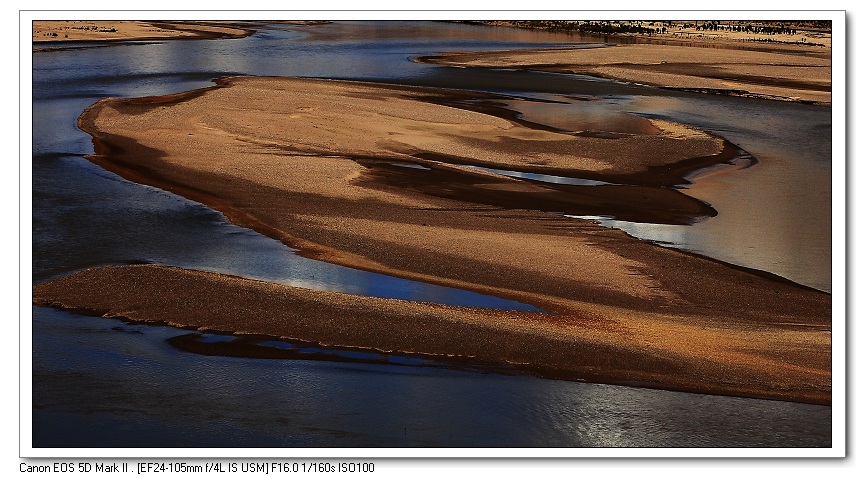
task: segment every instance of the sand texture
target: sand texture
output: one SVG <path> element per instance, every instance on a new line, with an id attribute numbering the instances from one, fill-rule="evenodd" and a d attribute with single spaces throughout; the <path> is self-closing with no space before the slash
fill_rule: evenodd
<path id="1" fill-rule="evenodd" d="M 724 48 L 724 44 L 710 43 L 697 43 L 690 45 L 627 44 L 596 48 L 556 49 L 540 49 L 482 52 L 464 52 L 422 57 L 420 61 L 446 65 L 494 68 L 520 68 L 545 71 L 584 74 L 648 85 L 702 91 L 724 92 L 741 96 L 753 96 L 780 100 L 813 102 L 824 104 L 831 104 L 831 53 L 829 48 L 801 46 L 794 48 L 790 45 L 771 46 L 761 45 L 759 50 Z"/>
<path id="2" fill-rule="evenodd" d="M 715 393 L 828 403 L 828 391 L 814 384 L 815 376 L 821 376 L 819 353 L 826 343 L 814 343 L 815 334 L 806 328 L 754 327 L 743 329 L 697 326 L 669 318 L 636 314 L 623 321 L 590 320 L 536 313 L 490 310 L 383 299 L 309 290 L 211 273 L 148 265 L 94 268 L 35 287 L 34 302 L 41 305 L 54 305 L 130 321 L 245 335 L 263 335 L 336 347 L 440 357 L 447 363 L 459 363 L 506 372 L 527 373 L 553 378 L 636 385 L 702 393 Z"/>
<path id="3" fill-rule="evenodd" d="M 64 41 L 114 41 L 176 39 L 181 38 L 236 38 L 250 35 L 252 31 L 236 27 L 226 22 L 180 22 L 158 21 L 149 22 L 141 21 L 68 21 L 33 21 L 33 43 Z"/>
<path id="4" fill-rule="evenodd" d="M 549 130 L 512 119 L 490 97 L 452 91 L 323 80 L 241 77 L 221 81 L 217 87 L 166 97 L 100 101 L 80 116 L 79 126 L 94 136 L 97 152 L 90 160 L 131 180 L 173 191 L 219 210 L 232 221 L 297 247 L 304 255 L 347 266 L 504 297 L 536 305 L 550 313 L 535 314 L 448 307 L 308 291 L 218 275 L 160 267 L 99 268 L 34 286 L 34 302 L 143 321 L 288 337 L 311 342 L 412 353 L 459 356 L 548 376 L 830 404 L 830 296 L 774 277 L 634 240 L 621 232 L 542 211 L 595 212 L 614 210 L 616 214 L 679 223 L 714 213 L 707 205 L 660 185 L 674 183 L 681 170 L 674 167 L 723 160 L 724 141 L 692 130 L 641 135 L 615 139 L 586 138 Z M 583 187 L 521 181 L 472 170 L 462 164 L 490 165 L 524 170 L 547 169 L 565 173 L 632 180 L 630 185 Z"/>

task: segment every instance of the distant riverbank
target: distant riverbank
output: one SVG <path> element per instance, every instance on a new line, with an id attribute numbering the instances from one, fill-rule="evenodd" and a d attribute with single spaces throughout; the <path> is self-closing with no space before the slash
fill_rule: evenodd
<path id="1" fill-rule="evenodd" d="M 33 43 L 72 41 L 116 41 L 215 38 L 238 38 L 250 35 L 255 31 L 236 26 L 232 23 L 220 22 L 128 21 L 33 21 Z"/>
<path id="2" fill-rule="evenodd" d="M 635 36 L 635 43 L 618 42 L 615 46 L 599 48 L 549 48 L 524 50 L 450 53 L 420 57 L 418 61 L 453 66 L 495 68 L 513 68 L 542 71 L 582 74 L 654 86 L 692 91 L 831 105 L 831 33 L 819 33 L 822 47 L 811 43 L 797 43 L 792 39 L 808 37 L 785 35 L 764 37 L 744 32 L 716 31 L 697 31 L 691 27 L 661 34 Z"/>

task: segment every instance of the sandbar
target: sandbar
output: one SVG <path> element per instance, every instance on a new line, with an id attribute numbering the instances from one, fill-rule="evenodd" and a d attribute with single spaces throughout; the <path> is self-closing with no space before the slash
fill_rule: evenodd
<path id="1" fill-rule="evenodd" d="M 87 21 L 79 20 L 57 21 L 43 21 L 37 20 L 32 22 L 33 43 L 72 41 L 116 41 L 215 38 L 238 38 L 251 35 L 254 31 L 235 26 L 227 22 L 156 21 Z"/>
<path id="2" fill-rule="evenodd" d="M 703 41 L 684 44 L 657 44 L 643 43 L 610 45 L 594 48 L 554 48 L 476 52 L 461 52 L 419 57 L 418 61 L 453 66 L 495 68 L 516 68 L 563 73 L 582 74 L 653 86 L 702 92 L 831 105 L 831 48 L 813 46 L 760 44 L 749 49 L 736 42 Z"/>
<path id="3" fill-rule="evenodd" d="M 90 160 L 131 180 L 172 191 L 221 211 L 231 221 L 280 240 L 310 257 L 351 267 L 513 299 L 538 306 L 547 313 L 492 311 L 316 292 L 209 273 L 154 266 L 111 267 L 88 270 L 34 286 L 34 302 L 114 317 L 237 333 L 254 333 L 347 347 L 462 357 L 552 377 L 827 404 L 831 402 L 831 296 L 766 274 L 646 243 L 587 221 L 568 219 L 549 205 L 581 211 L 613 209 L 639 217 L 677 222 L 712 215 L 705 205 L 667 187 L 682 171 L 664 166 L 703 164 L 726 159 L 724 140 L 680 125 L 659 124 L 656 133 L 612 139 L 582 137 L 519 121 L 497 105 L 502 99 L 482 93 L 328 80 L 251 77 L 221 79 L 217 86 L 164 97 L 102 100 L 83 112 L 78 125 L 93 136 L 96 152 Z M 622 185 L 587 187 L 543 184 L 499 176 L 467 168 L 465 164 L 616 178 Z"/>

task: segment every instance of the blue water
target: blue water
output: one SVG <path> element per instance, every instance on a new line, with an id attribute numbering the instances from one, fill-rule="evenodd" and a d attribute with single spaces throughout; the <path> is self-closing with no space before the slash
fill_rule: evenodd
<path id="1" fill-rule="evenodd" d="M 644 128 L 646 119 L 658 119 L 688 124 L 724 137 L 757 159 L 756 164 L 745 169 L 741 165 L 722 169 L 724 174 L 699 173 L 693 183 L 682 188 L 685 193 L 709 204 L 719 213 L 716 217 L 689 225 L 635 223 L 611 218 L 598 218 L 601 224 L 623 230 L 633 236 L 693 252 L 726 262 L 773 273 L 801 284 L 827 292 L 832 291 L 832 181 L 832 109 L 802 104 L 701 94 L 681 94 L 666 96 L 651 94 L 594 97 L 589 100 L 567 102 L 571 95 L 545 94 L 542 98 L 556 103 L 513 101 L 509 104 L 521 110 L 525 119 L 577 131 L 605 127 L 612 131 L 626 134 Z"/>
<path id="2" fill-rule="evenodd" d="M 678 393 L 437 368 L 302 360 L 261 360 L 204 356 L 179 351 L 164 340 L 188 331 L 136 325 L 33 307 L 33 447 L 434 446 L 830 446 L 831 407 Z M 544 33 L 435 23 L 354 23 L 266 30 L 245 39 L 118 44 L 104 47 L 38 52 L 33 54 L 33 280 L 37 282 L 96 265 L 150 262 L 217 271 L 322 289 L 421 300 L 502 307 L 523 307 L 509 301 L 365 273 L 303 259 L 276 241 L 227 223 L 221 214 L 170 193 L 128 182 L 88 162 L 83 155 L 93 152 L 90 137 L 76 128 L 76 119 L 84 108 L 103 97 L 166 94 L 209 86 L 213 78 L 236 74 L 276 75 L 368 79 L 424 85 L 542 94 L 605 94 L 618 104 L 673 99 L 682 111 L 694 106 L 691 96 L 572 76 L 525 72 L 444 68 L 412 62 L 412 57 L 444 51 L 516 48 L 577 39 Z M 771 111 L 775 106 L 753 101 L 748 108 Z M 732 122 L 722 114 L 696 120 Z M 805 107 L 799 114 L 821 114 Z"/>
<path id="3" fill-rule="evenodd" d="M 39 163 L 34 174 L 33 257 L 34 280 L 39 281 L 98 264 L 155 263 L 229 274 L 312 289 L 446 304 L 517 310 L 538 310 L 533 306 L 495 297 L 356 270 L 302 257 L 280 242 L 228 222 L 223 215 L 204 206 L 158 189 L 130 183 L 78 156 L 43 156 L 33 158 Z"/>
<path id="4" fill-rule="evenodd" d="M 184 447 L 630 447 L 827 446 L 830 442 L 831 407 L 559 381 L 442 368 L 294 360 L 274 360 L 203 356 L 179 352 L 164 341 L 179 332 L 172 328 L 125 324 L 115 320 L 87 317 L 52 309 L 34 308 L 33 388 L 33 439 L 35 447 L 165 448 Z"/>

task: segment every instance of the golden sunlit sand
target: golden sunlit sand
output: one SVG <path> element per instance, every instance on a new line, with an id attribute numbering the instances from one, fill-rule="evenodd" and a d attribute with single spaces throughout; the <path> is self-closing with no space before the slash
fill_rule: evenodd
<path id="1" fill-rule="evenodd" d="M 670 189 L 648 186 L 577 188 L 526 182 L 469 169 L 464 164 L 640 179 L 652 184 L 667 184 L 683 170 L 656 166 L 722 161 L 725 145 L 720 139 L 675 123 L 656 123 L 656 133 L 607 140 L 554 132 L 510 118 L 492 96 L 447 90 L 308 79 L 238 77 L 220 81 L 216 87 L 166 97 L 102 100 L 83 112 L 78 125 L 95 137 L 94 162 L 129 179 L 178 193 L 223 212 L 231 221 L 280 240 L 311 257 L 351 267 L 518 300 L 545 309 L 546 314 L 451 307 L 312 291 L 222 275 L 156 266 L 105 267 L 85 271 L 34 286 L 34 303 L 89 311 L 98 315 L 237 333 L 263 334 L 329 345 L 456 357 L 552 377 L 830 404 L 830 296 L 780 279 L 635 240 L 622 232 L 543 211 L 550 204 L 576 208 L 615 207 L 619 213 L 676 220 L 708 214 L 704 205 Z M 647 194 L 657 194 L 652 210 L 645 208 Z M 395 166 L 406 162 L 426 169 Z"/>
<path id="2" fill-rule="evenodd" d="M 162 21 L 158 22 L 132 21 L 70 21 L 33 21 L 33 42 L 38 43 L 62 41 L 114 41 L 171 39 L 184 38 L 239 37 L 250 35 L 251 31 L 235 27 L 227 23 L 221 24 L 214 22 L 176 22 Z"/>
<path id="3" fill-rule="evenodd" d="M 744 48 L 736 41 L 703 41 L 687 45 L 622 44 L 597 48 L 566 48 L 479 52 L 462 52 L 423 57 L 420 61 L 455 66 L 498 68 L 520 68 L 544 71 L 583 74 L 655 86 L 706 91 L 791 101 L 802 101 L 831 104 L 831 50 L 825 47 L 779 44 L 748 44 L 751 48 Z"/>

